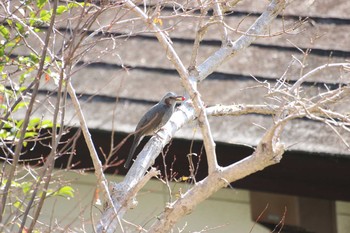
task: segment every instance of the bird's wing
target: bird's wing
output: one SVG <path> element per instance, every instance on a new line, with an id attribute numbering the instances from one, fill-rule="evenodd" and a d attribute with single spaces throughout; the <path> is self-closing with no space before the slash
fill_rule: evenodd
<path id="1" fill-rule="evenodd" d="M 150 111 L 142 117 L 138 124 L 136 128 L 136 130 L 145 135 L 151 134 L 157 129 L 160 124 L 162 120 L 162 112 L 156 111 Z"/>

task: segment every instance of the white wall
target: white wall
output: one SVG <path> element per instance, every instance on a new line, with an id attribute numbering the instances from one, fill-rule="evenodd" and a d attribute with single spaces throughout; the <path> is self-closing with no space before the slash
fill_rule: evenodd
<path id="1" fill-rule="evenodd" d="M 177 226 L 181 230 L 185 225 L 184 232 L 192 232 L 207 229 L 213 229 L 207 232 L 223 233 L 228 232 L 237 232 L 242 233 L 246 232 L 259 233 L 266 233 L 270 232 L 265 228 L 251 221 L 249 199 L 248 191 L 237 189 L 222 189 L 208 200 L 198 206 L 192 214 L 184 218 Z M 53 226 L 56 220 L 63 219 L 64 224 L 73 222 L 75 232 L 92 232 L 90 215 L 92 209 L 96 220 L 98 215 L 97 209 L 91 207 L 96 181 L 95 176 L 91 173 L 83 175 L 72 172 L 65 172 L 63 177 L 72 181 L 72 186 L 76 189 L 75 197 L 69 201 L 62 198 L 53 198 L 47 201 L 45 207 L 45 211 L 40 220 L 49 224 L 52 213 L 56 216 L 51 221 Z M 161 211 L 166 203 L 169 199 L 168 189 L 165 185 L 158 181 L 152 179 L 147 185 L 139 194 L 137 198 L 139 205 L 126 215 L 126 220 L 147 227 Z M 350 203 L 346 202 L 337 202 L 337 221 L 339 233 L 350 233 Z M 173 190 L 177 191 L 181 188 L 183 193 L 187 187 L 183 184 L 173 183 Z M 122 177 L 114 176 L 108 176 L 108 180 L 120 180 Z"/>

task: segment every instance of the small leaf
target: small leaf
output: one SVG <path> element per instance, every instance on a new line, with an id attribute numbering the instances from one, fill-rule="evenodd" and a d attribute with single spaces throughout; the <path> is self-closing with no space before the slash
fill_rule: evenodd
<path id="1" fill-rule="evenodd" d="M 38 63 L 40 59 L 39 58 L 36 54 L 32 53 L 30 53 L 29 58 L 33 63 Z"/>
<path id="2" fill-rule="evenodd" d="M 1 46 L 0 49 L 0 57 L 3 57 L 5 54 L 5 46 Z"/>
<path id="3" fill-rule="evenodd" d="M 18 209 L 22 208 L 22 205 L 20 201 L 15 201 L 13 204 L 14 207 Z"/>
<path id="4" fill-rule="evenodd" d="M 41 10 L 40 13 L 40 19 L 45 22 L 51 21 L 50 20 L 51 16 L 51 12 L 46 10 Z"/>
<path id="5" fill-rule="evenodd" d="M 32 184 L 31 182 L 24 182 L 21 184 L 22 188 L 22 192 L 25 194 L 26 194 L 31 190 Z"/>
<path id="6" fill-rule="evenodd" d="M 36 2 L 37 7 L 41 9 L 42 7 L 43 9 L 44 5 L 49 1 L 47 0 L 37 0 L 37 4 Z"/>
<path id="7" fill-rule="evenodd" d="M 74 7 L 82 7 L 86 6 L 87 7 L 92 5 L 89 3 L 84 2 L 80 3 L 74 2 L 72 2 L 68 4 L 68 8 L 71 9 Z"/>
<path id="8" fill-rule="evenodd" d="M 17 29 L 19 33 L 23 34 L 25 30 L 24 29 L 23 25 L 19 23 L 17 23 L 15 24 Z"/>
<path id="9" fill-rule="evenodd" d="M 162 19 L 158 18 L 154 18 L 153 21 L 154 24 L 159 24 L 161 27 L 163 24 L 163 23 Z"/>
<path id="10" fill-rule="evenodd" d="M 56 195 L 67 197 L 74 197 L 74 189 L 70 186 L 64 186 L 60 188 L 56 193 Z"/>
<path id="11" fill-rule="evenodd" d="M 36 132 L 26 132 L 24 137 L 27 138 L 29 138 L 37 136 L 39 134 Z"/>
<path id="12" fill-rule="evenodd" d="M 53 124 L 51 120 L 43 120 L 41 123 L 41 128 L 45 129 L 48 128 L 52 128 Z M 58 124 L 57 126 L 59 127 Z"/>
<path id="13" fill-rule="evenodd" d="M 20 109 L 27 106 L 28 104 L 28 102 L 21 102 L 17 104 L 14 109 L 13 112 L 15 112 Z"/>
<path id="14" fill-rule="evenodd" d="M 38 125 L 40 124 L 41 120 L 39 117 L 35 117 L 31 119 L 28 124 L 27 130 L 35 130 Z"/>
<path id="15" fill-rule="evenodd" d="M 13 21 L 9 19 L 6 19 L 6 21 L 10 27 L 11 25 L 12 27 Z"/>
<path id="16" fill-rule="evenodd" d="M 64 5 L 61 5 L 57 7 L 57 12 L 56 10 L 57 15 L 60 15 L 67 11 L 68 11 L 68 7 Z"/>
<path id="17" fill-rule="evenodd" d="M 0 25 L 0 34 L 7 40 L 11 39 L 10 38 L 10 34 L 9 30 L 5 27 L 6 26 Z"/>

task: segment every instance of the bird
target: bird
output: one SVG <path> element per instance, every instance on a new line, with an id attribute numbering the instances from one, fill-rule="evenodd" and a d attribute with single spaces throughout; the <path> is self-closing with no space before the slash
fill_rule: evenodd
<path id="1" fill-rule="evenodd" d="M 185 97 L 177 95 L 172 92 L 167 92 L 162 98 L 159 102 L 148 110 L 143 116 L 140 120 L 136 127 L 134 135 L 134 139 L 127 159 L 124 164 L 124 168 L 128 168 L 131 161 L 134 155 L 136 149 L 139 144 L 145 136 L 151 135 L 158 131 L 161 127 L 165 125 L 172 115 L 174 111 L 176 103 L 184 101 Z"/>

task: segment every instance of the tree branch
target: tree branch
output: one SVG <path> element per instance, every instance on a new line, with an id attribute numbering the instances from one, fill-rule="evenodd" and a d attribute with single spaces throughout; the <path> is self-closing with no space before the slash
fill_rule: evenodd
<path id="1" fill-rule="evenodd" d="M 297 80 L 291 88 L 290 87 L 289 93 L 291 93 L 292 94 L 295 90 L 299 88 L 302 83 L 306 81 L 306 79 L 307 79 L 318 72 L 324 69 L 331 67 L 341 67 L 348 68 L 349 70 L 350 64 L 350 63 L 329 63 L 331 64 L 326 64 L 318 67 L 310 71 Z"/>
<path id="2" fill-rule="evenodd" d="M 276 113 L 279 108 L 279 106 L 275 105 L 245 105 L 242 104 L 238 105 L 219 105 L 213 106 L 206 108 L 206 111 L 207 115 L 214 116 L 222 116 L 226 115 L 235 116 L 249 114 L 273 115 L 276 114 Z"/>
<path id="3" fill-rule="evenodd" d="M 99 160 L 97 152 L 95 148 L 84 117 L 78 98 L 77 98 L 75 90 L 70 82 L 67 83 L 68 87 L 68 92 L 71 98 L 77 114 L 79 119 L 80 125 L 81 128 L 92 159 L 95 171 L 99 186 L 100 186 L 103 193 L 104 198 L 107 202 L 112 210 L 116 215 L 118 213 L 116 207 L 115 207 L 110 194 L 108 186 L 108 182 L 105 176 L 104 175 L 102 165 L 100 160 Z"/>
<path id="4" fill-rule="evenodd" d="M 266 9 L 258 19 L 254 23 L 248 30 L 245 35 L 243 35 L 233 42 L 221 48 L 205 60 L 198 68 L 199 73 L 198 78 L 197 76 L 198 81 L 202 81 L 212 73 L 222 64 L 238 52 L 241 51 L 247 47 L 262 34 L 265 32 L 272 21 L 283 9 L 285 5 L 286 0 L 272 0 Z"/>
<path id="5" fill-rule="evenodd" d="M 194 119 L 193 108 L 187 103 L 180 106 L 173 114 L 171 118 L 166 125 L 164 125 L 160 131 L 149 140 L 132 165 L 122 182 L 113 186 L 113 194 L 112 198 L 117 209 L 119 216 L 123 216 L 129 207 L 134 205 L 132 203 L 136 193 L 134 192 L 136 185 L 138 190 L 142 188 L 142 186 L 137 184 L 143 180 L 148 168 L 151 166 L 155 159 L 159 154 L 161 150 L 181 127 L 189 121 Z M 115 231 L 118 221 L 115 217 L 116 216 L 112 209 L 108 208 L 103 214 L 98 228 L 98 232 L 102 232 L 103 228 L 108 233 L 116 232 Z"/>
<path id="6" fill-rule="evenodd" d="M 263 138 L 260 142 L 256 150 L 252 155 L 233 164 L 227 167 L 219 169 L 210 174 L 204 179 L 202 181 L 198 182 L 182 196 L 172 203 L 170 203 L 163 213 L 157 219 L 148 232 L 154 233 L 159 232 L 170 232 L 174 224 L 182 217 L 191 213 L 198 204 L 205 200 L 220 189 L 227 186 L 230 183 L 236 181 L 265 168 L 268 166 L 275 164 L 279 162 L 284 151 L 284 146 L 278 143 L 273 147 L 269 147 L 278 135 L 274 134 L 276 130 L 286 122 L 281 122 L 280 124 L 272 126 L 265 134 Z"/>
<path id="7" fill-rule="evenodd" d="M 215 150 L 215 144 L 211 133 L 205 108 L 201 100 L 200 95 L 196 88 L 196 81 L 204 78 L 208 75 L 233 54 L 236 49 L 242 49 L 248 46 L 256 37 L 241 36 L 241 38 L 230 46 L 225 46 L 211 56 L 202 64 L 197 72 L 193 72 L 193 74 L 189 74 L 163 31 L 158 28 L 142 10 L 130 1 L 126 1 L 125 6 L 134 11 L 148 26 L 151 31 L 154 31 L 156 36 L 166 52 L 168 58 L 174 65 L 180 76 L 182 83 L 192 100 L 192 107 L 189 100 L 180 106 L 180 111 L 175 112 L 171 119 L 157 135 L 151 138 L 139 155 L 122 183 L 115 186 L 117 193 L 113 198 L 119 205 L 118 213 L 124 214 L 131 198 L 130 191 L 143 177 L 147 169 L 176 131 L 180 127 L 190 119 L 197 117 L 202 133 L 208 161 L 209 171 L 209 176 L 204 180 L 210 180 L 214 177 L 219 177 L 218 180 L 222 180 L 220 167 L 217 164 Z M 267 10 L 256 22 L 249 30 L 249 34 L 259 34 L 260 31 L 264 31 L 272 20 L 282 9 L 283 1 L 276 1 L 271 2 Z M 179 211 L 176 219 L 172 219 L 167 210 L 160 219 L 163 224 L 156 224 L 152 228 L 151 232 L 165 232 L 172 227 L 174 223 L 188 211 Z M 107 232 L 113 232 L 117 222 L 111 211 L 106 211 L 102 217 L 102 225 L 108 226 Z M 216 191 L 228 182 L 219 181 Z M 208 197 L 198 198 L 198 202 L 205 200 Z M 191 199 L 183 198 L 184 202 L 191 202 Z M 185 195 L 191 196 L 192 191 L 190 190 Z M 177 204 L 177 208 L 182 209 L 181 204 Z M 216 60 L 217 58 L 219 62 L 212 62 Z M 185 204 L 184 209 L 188 208 Z M 209 192 L 208 196 L 213 194 Z M 170 211 L 173 213 L 177 211 Z"/>

